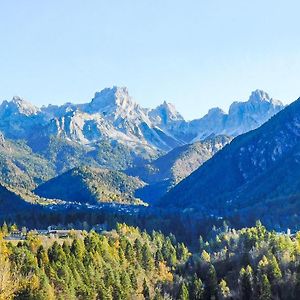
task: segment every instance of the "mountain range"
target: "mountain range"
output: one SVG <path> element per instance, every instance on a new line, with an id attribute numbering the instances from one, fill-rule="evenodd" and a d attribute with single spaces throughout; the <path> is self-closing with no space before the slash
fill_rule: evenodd
<path id="1" fill-rule="evenodd" d="M 67 201 L 71 200 L 67 191 L 63 191 L 67 182 L 83 197 L 81 201 L 92 202 L 103 201 L 108 202 L 118 199 L 116 202 L 136 203 L 138 198 L 151 202 L 159 198 L 213 156 L 235 137 L 258 127 L 285 107 L 281 102 L 273 99 L 266 93 L 260 90 L 253 91 L 247 102 L 233 102 L 227 114 L 219 108 L 213 108 L 202 118 L 190 121 L 185 120 L 172 104 L 166 102 L 153 109 L 144 108 L 135 102 L 129 94 L 127 88 L 113 87 L 97 92 L 90 102 L 81 104 L 67 103 L 60 105 L 52 105 L 37 107 L 19 97 L 15 97 L 10 101 L 4 101 L 0 106 L 0 167 L 1 183 L 25 191 L 34 191 L 40 196 L 50 198 L 60 198 Z M 106 180 L 113 177 L 119 178 L 129 189 L 122 190 L 119 185 Z M 80 188 L 85 190 L 83 194 L 79 193 Z M 100 188 L 98 194 L 96 186 Z M 106 188 L 111 184 L 111 189 Z"/>
<path id="2" fill-rule="evenodd" d="M 238 215 L 243 216 L 244 221 L 255 218 L 276 223 L 283 222 L 287 219 L 292 220 L 297 220 L 300 207 L 300 128 L 300 98 L 257 129 L 244 134 L 237 137 L 187 178 L 182 181 L 176 186 L 159 201 L 160 207 L 172 207 L 187 211 L 196 211 L 201 214 L 212 215 L 220 217 Z"/>
<path id="3" fill-rule="evenodd" d="M 18 97 L 14 97 L 11 101 L 4 101 L 0 106 L 0 129 L 6 137 L 14 139 L 25 139 L 30 143 L 38 137 L 42 138 L 51 135 L 75 142 L 82 145 L 90 145 L 104 139 L 113 139 L 132 148 L 152 152 L 156 150 L 167 151 L 183 144 L 189 143 L 196 139 L 203 139 L 211 135 L 226 134 L 230 136 L 236 136 L 259 126 L 284 107 L 280 101 L 272 99 L 267 93 L 259 90 L 254 91 L 247 102 L 235 102 L 230 106 L 228 115 L 219 108 L 213 108 L 202 118 L 191 121 L 185 121 L 172 104 L 165 102 L 154 109 L 143 108 L 132 99 L 128 92 L 127 88 L 113 87 L 97 92 L 90 102 L 82 104 L 67 103 L 61 106 L 50 105 L 39 108 Z"/>
<path id="4" fill-rule="evenodd" d="M 190 121 L 186 121 L 173 105 L 166 102 L 153 109 L 144 108 L 135 102 L 129 94 L 127 88 L 113 87 L 97 92 L 90 102 L 81 104 L 67 103 L 60 106 L 56 105 L 50 105 L 39 108 L 24 100 L 19 97 L 15 97 L 10 101 L 4 101 L 0 106 L 0 130 L 5 138 L 24 141 L 34 152 L 44 157 L 56 166 L 56 172 L 60 173 L 76 166 L 86 158 L 95 165 L 120 169 L 124 169 L 142 162 L 149 161 L 175 148 L 198 140 L 202 140 L 209 136 L 224 134 L 233 137 L 258 127 L 283 108 L 284 106 L 280 101 L 271 99 L 265 92 L 258 90 L 254 91 L 247 102 L 234 102 L 230 107 L 228 115 L 218 108 L 211 109 L 203 118 Z M 115 165 L 109 158 L 107 154 L 102 152 L 105 147 L 107 152 L 120 153 L 120 156 L 126 156 L 126 162 L 114 159 Z"/>

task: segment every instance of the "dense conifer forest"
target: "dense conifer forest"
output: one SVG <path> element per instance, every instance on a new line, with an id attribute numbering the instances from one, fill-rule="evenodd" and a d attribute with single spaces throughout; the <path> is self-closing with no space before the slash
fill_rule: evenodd
<path id="1" fill-rule="evenodd" d="M 199 237 L 196 248 L 190 249 L 171 234 L 167 236 L 157 231 L 148 232 L 123 224 L 117 224 L 115 229 L 98 233 L 94 231 L 76 230 L 69 231 L 68 236 L 63 238 L 42 235 L 34 231 L 28 231 L 25 240 L 9 240 L 8 237 L 18 230 L 15 224 L 2 224 L 0 239 L 0 300 L 15 299 L 145 299 L 178 299 L 182 300 L 193 299 L 258 299 L 262 300 L 275 299 L 297 299 L 300 292 L 300 233 L 289 235 L 269 231 L 258 221 L 256 226 L 239 230 L 230 229 L 226 224 L 211 233 L 207 238 Z"/>

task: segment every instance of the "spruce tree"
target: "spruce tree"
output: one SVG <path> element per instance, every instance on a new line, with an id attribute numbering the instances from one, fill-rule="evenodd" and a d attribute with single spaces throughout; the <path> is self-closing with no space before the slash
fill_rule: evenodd
<path id="1" fill-rule="evenodd" d="M 154 266 L 154 262 L 152 254 L 149 247 L 147 243 L 145 243 L 142 248 L 142 265 L 145 270 L 149 271 L 153 270 Z"/>
<path id="2" fill-rule="evenodd" d="M 267 275 L 264 274 L 261 276 L 261 280 L 260 284 L 258 300 L 270 300 L 271 298 L 271 286 L 269 281 Z"/>
<path id="3" fill-rule="evenodd" d="M 125 256 L 127 260 L 131 263 L 133 263 L 135 258 L 134 250 L 131 244 L 131 243 L 128 242 L 125 249 Z"/>
<path id="4" fill-rule="evenodd" d="M 142 293 L 145 299 L 146 300 L 150 300 L 150 290 L 146 281 L 146 279 L 144 279 L 143 284 L 143 289 Z"/>
<path id="5" fill-rule="evenodd" d="M 161 293 L 159 289 L 157 289 L 156 288 L 155 293 L 153 300 L 163 300 L 163 295 L 162 297 Z"/>
<path id="6" fill-rule="evenodd" d="M 4 222 L 1 228 L 2 233 L 5 237 L 8 233 L 9 229 L 6 222 Z"/>
<path id="7" fill-rule="evenodd" d="M 183 282 L 180 287 L 179 292 L 177 298 L 179 300 L 187 300 L 191 299 L 189 297 L 189 292 L 187 287 L 185 283 Z"/>
<path id="8" fill-rule="evenodd" d="M 70 249 L 72 254 L 76 257 L 75 258 L 82 261 L 84 254 L 85 250 L 84 243 L 79 239 L 74 239 L 73 243 L 72 241 L 71 249 Z"/>
<path id="9" fill-rule="evenodd" d="M 140 263 L 142 262 L 142 244 L 138 238 L 137 238 L 134 243 L 134 248 L 136 256 L 137 261 Z"/>
<path id="10" fill-rule="evenodd" d="M 269 261 L 269 268 L 270 278 L 271 282 L 276 281 L 276 282 L 282 278 L 282 274 L 276 258 L 273 254 L 271 258 Z"/>
<path id="11" fill-rule="evenodd" d="M 191 300 L 202 300 L 204 295 L 204 287 L 202 282 L 200 278 L 198 278 L 196 274 L 194 274 L 190 287 L 190 296 Z"/>
<path id="12" fill-rule="evenodd" d="M 247 265 L 246 269 L 242 268 L 239 275 L 240 292 L 242 300 L 250 300 L 252 296 L 253 292 L 253 272 L 251 266 Z"/>
<path id="13" fill-rule="evenodd" d="M 205 291 L 206 295 L 208 298 L 215 299 L 217 294 L 217 288 L 218 284 L 217 281 L 217 277 L 215 269 L 213 265 L 211 264 L 209 267 L 205 283 L 206 283 L 205 288 L 206 286 Z"/>
<path id="14" fill-rule="evenodd" d="M 130 275 L 131 287 L 132 285 L 133 290 L 135 290 L 135 292 L 138 288 L 138 284 L 135 272 L 133 270 Z"/>
<path id="15" fill-rule="evenodd" d="M 219 284 L 218 287 L 218 299 L 222 300 L 223 299 L 227 299 L 230 295 L 230 290 L 228 286 L 226 281 L 223 279 L 222 279 Z"/>

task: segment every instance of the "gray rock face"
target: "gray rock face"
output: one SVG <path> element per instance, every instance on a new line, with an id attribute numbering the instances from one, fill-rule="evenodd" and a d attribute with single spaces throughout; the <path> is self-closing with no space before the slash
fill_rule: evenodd
<path id="1" fill-rule="evenodd" d="M 4 135 L 10 138 L 17 139 L 25 139 L 33 133 L 37 126 L 43 126 L 45 123 L 44 119 L 40 112 L 39 108 L 38 108 L 26 101 L 18 97 L 14 97 L 11 101 L 3 101 L 0 107 L 0 129 Z"/>
<path id="2" fill-rule="evenodd" d="M 178 112 L 177 111 L 174 105 L 165 101 L 160 105 L 154 109 L 150 110 L 149 113 L 150 120 L 157 126 L 161 127 L 162 128 L 168 128 L 169 124 L 173 122 L 184 121 L 184 119 L 182 115 Z"/>
<path id="3" fill-rule="evenodd" d="M 52 106 L 44 107 L 41 112 L 48 117 L 51 116 L 54 118 L 50 121 L 49 130 L 50 133 L 65 137 L 82 144 L 89 144 L 105 138 L 116 140 L 129 146 L 133 149 L 144 146 L 145 148 L 152 147 L 153 149 L 167 151 L 172 149 L 182 144 L 171 136 L 164 132 L 156 128 L 148 115 L 148 110 L 141 107 L 133 101 L 128 92 L 127 88 L 114 87 L 111 89 L 107 88 L 96 94 L 90 103 L 76 105 L 72 104 L 66 104 L 60 107 Z"/>
<path id="4" fill-rule="evenodd" d="M 143 149 L 144 153 L 153 154 L 161 152 L 167 152 L 179 146 L 196 141 L 203 140 L 209 136 L 224 134 L 231 136 L 236 136 L 258 127 L 284 107 L 282 103 L 271 98 L 265 92 L 258 90 L 252 93 L 247 102 L 234 102 L 230 107 L 228 115 L 219 108 L 213 108 L 202 118 L 188 122 L 178 113 L 173 105 L 166 102 L 152 110 L 143 108 L 134 101 L 129 94 L 127 88 L 113 87 L 97 92 L 91 102 L 82 104 L 67 103 L 61 106 L 51 105 L 39 108 L 18 97 L 14 97 L 12 101 L 4 101 L 0 106 L 0 129 L 6 137 L 14 139 L 23 139 L 30 143 L 33 138 L 36 145 L 40 139 L 49 138 L 53 136 L 77 143 L 81 145 L 88 146 L 105 139 L 118 142 L 135 151 Z"/>
<path id="5" fill-rule="evenodd" d="M 225 129 L 227 133 L 236 136 L 251 130 L 255 129 L 270 119 L 274 115 L 280 111 L 284 107 L 281 101 L 270 98 L 268 94 L 260 90 L 255 90 L 251 95 L 247 102 L 234 102 L 230 107 L 227 120 Z"/>
<path id="6" fill-rule="evenodd" d="M 201 118 L 187 122 L 183 118 L 175 109 L 173 105 L 165 103 L 150 111 L 149 115 L 152 121 L 158 126 L 182 142 L 187 143 L 203 140 L 212 135 L 222 135 L 222 134 L 234 137 L 257 128 L 270 119 L 274 115 L 284 108 L 284 105 L 278 100 L 273 100 L 266 92 L 259 90 L 255 90 L 250 96 L 247 102 L 235 102 L 230 106 L 228 114 L 218 107 L 210 109 L 206 115 Z"/>
<path id="7" fill-rule="evenodd" d="M 212 134 L 216 135 L 221 134 L 225 134 L 234 137 L 257 128 L 270 119 L 274 115 L 284 108 L 283 103 L 278 100 L 273 100 L 266 92 L 259 90 L 253 91 L 247 102 L 233 102 L 230 107 L 228 114 L 224 113 L 221 109 L 217 108 L 212 109 L 201 119 L 190 122 L 190 129 L 196 136 L 194 141 L 203 139 Z"/>

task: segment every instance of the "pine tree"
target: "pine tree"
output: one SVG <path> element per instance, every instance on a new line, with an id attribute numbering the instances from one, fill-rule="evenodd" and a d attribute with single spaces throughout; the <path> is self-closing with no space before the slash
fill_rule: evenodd
<path id="1" fill-rule="evenodd" d="M 189 292 L 187 287 L 185 283 L 183 282 L 180 287 L 177 299 L 180 300 L 187 300 L 191 299 L 189 297 Z"/>
<path id="2" fill-rule="evenodd" d="M 153 300 L 163 300 L 163 295 L 162 297 L 161 293 L 159 289 L 157 289 L 156 288 L 155 293 Z"/>
<path id="3" fill-rule="evenodd" d="M 69 257 L 71 252 L 70 249 L 69 245 L 64 241 L 62 246 L 63 250 L 67 257 Z"/>
<path id="4" fill-rule="evenodd" d="M 111 266 L 109 265 L 107 265 L 104 272 L 104 283 L 106 287 L 108 287 L 113 285 L 115 280 L 113 271 Z"/>
<path id="5" fill-rule="evenodd" d="M 202 282 L 200 278 L 199 277 L 198 279 L 196 274 L 194 274 L 192 282 L 190 286 L 190 296 L 191 300 L 202 300 L 204 296 L 204 287 Z"/>
<path id="6" fill-rule="evenodd" d="M 165 260 L 164 259 L 161 249 L 157 249 L 156 253 L 155 254 L 155 259 L 157 262 L 161 262 Z"/>
<path id="7" fill-rule="evenodd" d="M 182 261 L 186 261 L 189 255 L 189 252 L 186 246 L 182 243 L 180 243 L 177 247 L 177 259 Z"/>
<path id="8" fill-rule="evenodd" d="M 50 262 L 49 261 L 48 255 L 43 246 L 40 246 L 38 250 L 37 251 L 37 258 L 39 267 L 41 267 L 46 265 Z"/>
<path id="9" fill-rule="evenodd" d="M 44 275 L 42 275 L 40 281 L 39 288 L 34 299 L 39 300 L 43 300 L 45 299 L 50 300 L 54 300 L 56 299 L 54 290 L 52 286 L 50 284 L 47 277 Z"/>
<path id="10" fill-rule="evenodd" d="M 137 238 L 134 243 L 134 248 L 136 256 L 137 261 L 141 263 L 142 261 L 142 245 L 139 239 Z"/>
<path id="11" fill-rule="evenodd" d="M 271 282 L 276 281 L 276 282 L 282 278 L 282 274 L 276 258 L 273 254 L 271 258 L 269 261 L 270 267 L 270 272 L 269 270 L 270 276 L 270 278 Z"/>
<path id="12" fill-rule="evenodd" d="M 230 290 L 228 286 L 226 281 L 223 279 L 222 279 L 219 284 L 218 287 L 218 297 L 219 295 L 218 299 L 227 299 L 230 295 Z"/>
<path id="13" fill-rule="evenodd" d="M 75 258 L 82 261 L 84 254 L 85 250 L 84 243 L 79 239 L 74 239 L 73 243 L 72 241 L 71 249 L 70 249 L 72 254 L 76 257 Z"/>
<path id="14" fill-rule="evenodd" d="M 131 244 L 131 243 L 128 242 L 125 249 L 125 256 L 127 260 L 131 263 L 135 262 L 134 261 L 134 250 Z"/>
<path id="15" fill-rule="evenodd" d="M 138 288 L 138 284 L 136 276 L 134 270 L 132 273 L 131 271 L 130 277 L 131 285 L 133 289 L 133 290 L 137 290 Z"/>
<path id="16" fill-rule="evenodd" d="M 205 244 L 203 240 L 203 238 L 200 234 L 199 239 L 199 252 L 201 253 L 203 250 Z"/>
<path id="17" fill-rule="evenodd" d="M 207 274 L 206 283 L 205 294 L 206 294 L 208 298 L 215 299 L 217 294 L 217 285 L 218 287 L 216 272 L 214 266 L 211 264 L 209 267 Z"/>
<path id="18" fill-rule="evenodd" d="M 120 281 L 122 288 L 122 293 L 124 298 L 128 298 L 130 295 L 132 290 L 131 287 L 131 282 L 130 278 L 128 274 L 125 270 L 122 270 L 120 277 Z"/>
<path id="19" fill-rule="evenodd" d="M 145 270 L 150 271 L 154 268 L 154 262 L 152 254 L 148 245 L 145 243 L 142 248 L 142 265 Z"/>
<path id="20" fill-rule="evenodd" d="M 1 228 L 2 233 L 5 237 L 8 233 L 8 227 L 6 222 L 4 222 Z"/>
<path id="21" fill-rule="evenodd" d="M 55 241 L 52 246 L 52 247 L 48 249 L 48 256 L 51 262 L 58 262 L 64 263 L 66 260 L 66 256 L 63 250 L 61 245 L 56 241 Z"/>
<path id="22" fill-rule="evenodd" d="M 210 255 L 207 251 L 203 250 L 201 254 L 201 260 L 206 263 L 210 263 L 211 260 Z"/>
<path id="23" fill-rule="evenodd" d="M 121 247 L 119 247 L 118 250 L 119 261 L 120 265 L 123 265 L 125 261 L 125 256 L 123 251 Z"/>
<path id="24" fill-rule="evenodd" d="M 239 275 L 239 279 L 241 298 L 243 300 L 250 300 L 252 296 L 253 292 L 253 272 L 251 266 L 247 265 L 246 269 L 242 268 Z"/>
<path id="25" fill-rule="evenodd" d="M 261 277 L 259 292 L 259 295 L 258 300 L 270 300 L 271 298 L 271 286 L 269 281 L 267 275 L 263 274 Z"/>
<path id="26" fill-rule="evenodd" d="M 150 290 L 147 284 L 146 279 L 144 279 L 143 286 L 143 290 L 142 292 L 145 299 L 146 300 L 150 300 Z"/>
<path id="27" fill-rule="evenodd" d="M 278 295 L 280 291 L 279 292 L 279 287 L 280 279 L 282 278 L 282 274 L 276 258 L 274 255 L 272 255 L 269 261 L 269 275 L 271 286 L 272 294 L 274 295 Z"/>

